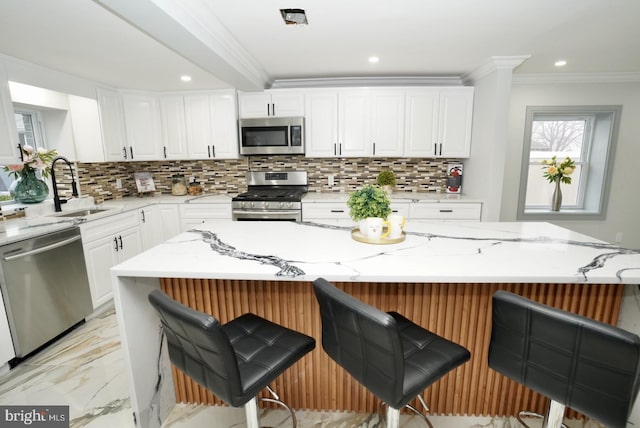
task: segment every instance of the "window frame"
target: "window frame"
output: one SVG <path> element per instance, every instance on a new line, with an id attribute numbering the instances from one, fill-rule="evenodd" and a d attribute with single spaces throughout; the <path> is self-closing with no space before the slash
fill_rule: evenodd
<path id="1" fill-rule="evenodd" d="M 609 192 L 622 106 L 616 105 L 606 105 L 602 106 L 527 106 L 526 111 L 520 182 L 517 212 L 517 220 L 525 220 L 543 221 L 554 220 L 602 220 L 606 219 Z M 548 207 L 526 207 L 526 194 L 528 183 L 528 176 L 531 163 L 531 139 L 533 122 L 539 118 L 575 119 L 581 117 L 590 117 L 594 120 L 587 125 L 583 144 L 588 143 L 588 147 L 582 147 L 582 153 L 587 157 L 581 161 L 585 178 L 581 182 L 582 188 L 578 190 L 578 206 L 563 206 L 561 210 L 556 212 L 550 210 L 550 202 Z M 594 154 L 594 145 L 604 143 L 604 138 L 601 132 L 604 126 L 608 126 L 608 133 L 604 150 L 604 157 L 593 158 Z M 604 172 L 600 180 L 591 174 L 592 166 L 595 162 Z"/>

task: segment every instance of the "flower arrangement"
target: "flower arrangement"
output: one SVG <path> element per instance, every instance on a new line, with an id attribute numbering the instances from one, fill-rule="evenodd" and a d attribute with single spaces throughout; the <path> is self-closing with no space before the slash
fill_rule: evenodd
<path id="1" fill-rule="evenodd" d="M 16 179 L 21 176 L 25 176 L 36 171 L 41 171 L 44 178 L 48 178 L 51 167 L 51 163 L 57 154 L 56 149 L 48 150 L 40 148 L 34 151 L 33 147 L 29 145 L 23 145 L 21 149 L 23 154 L 23 162 L 20 164 L 15 164 L 4 166 L 4 170 L 13 175 Z"/>
<path id="2" fill-rule="evenodd" d="M 355 222 L 371 217 L 379 217 L 385 219 L 391 212 L 390 205 L 390 201 L 386 192 L 379 187 L 371 185 L 365 185 L 360 189 L 351 193 L 346 205 L 350 208 L 350 215 Z"/>
<path id="3" fill-rule="evenodd" d="M 541 161 L 544 171 L 543 175 L 550 183 L 559 182 L 567 184 L 571 184 L 571 179 L 570 175 L 576 170 L 575 162 L 570 157 L 566 157 L 559 164 L 555 155 L 549 160 L 544 159 Z"/>

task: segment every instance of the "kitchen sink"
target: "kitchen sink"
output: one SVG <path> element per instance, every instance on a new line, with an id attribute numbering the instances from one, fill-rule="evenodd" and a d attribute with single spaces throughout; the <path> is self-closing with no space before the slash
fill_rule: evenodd
<path id="1" fill-rule="evenodd" d="M 95 208 L 90 208 L 88 209 L 83 209 L 75 211 L 64 213 L 58 214 L 57 217 L 84 217 L 100 213 L 107 211 L 107 209 Z"/>

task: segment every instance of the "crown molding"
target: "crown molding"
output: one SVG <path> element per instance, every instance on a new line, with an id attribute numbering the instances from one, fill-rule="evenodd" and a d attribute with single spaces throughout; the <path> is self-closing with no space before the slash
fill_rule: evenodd
<path id="1" fill-rule="evenodd" d="M 551 73 L 529 74 L 513 74 L 512 84 L 537 84 L 560 83 L 621 83 L 640 82 L 640 73 L 636 72 L 631 72 L 627 73 Z"/>
<path id="2" fill-rule="evenodd" d="M 307 88 L 351 87 L 379 87 L 384 86 L 388 87 L 399 86 L 462 86 L 463 82 L 459 76 L 402 76 L 398 77 L 347 77 L 325 78 L 285 79 L 278 79 L 273 82 L 270 89 Z"/>
<path id="3" fill-rule="evenodd" d="M 492 72 L 500 70 L 511 70 L 511 71 L 520 65 L 525 61 L 531 57 L 531 55 L 522 55 L 520 56 L 494 56 L 489 58 L 486 62 L 470 72 L 465 74 L 461 77 L 463 82 L 469 84 L 477 81 L 485 77 Z"/>

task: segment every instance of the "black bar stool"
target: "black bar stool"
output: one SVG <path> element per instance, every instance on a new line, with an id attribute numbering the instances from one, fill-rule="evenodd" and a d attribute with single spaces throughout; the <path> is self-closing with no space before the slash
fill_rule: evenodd
<path id="1" fill-rule="evenodd" d="M 471 358 L 468 350 L 417 325 L 395 312 L 385 313 L 358 300 L 321 278 L 312 282 L 320 308 L 322 323 L 322 345 L 327 354 L 364 386 L 387 405 L 387 428 L 399 427 L 399 411 L 417 396 L 424 406 L 420 393 L 447 373 Z M 430 427 L 431 425 L 425 415 L 409 407 L 421 416 Z"/>
<path id="2" fill-rule="evenodd" d="M 228 404 L 234 407 L 244 406 L 247 424 L 247 428 L 258 428 L 257 394 L 267 387 L 274 398 L 261 399 L 279 404 L 291 413 L 293 427 L 296 427 L 296 419 L 292 410 L 283 403 L 268 385 L 278 376 L 315 347 L 315 340 L 308 336 L 273 323 L 254 314 L 245 314 L 223 325 L 214 317 L 189 308 L 174 300 L 160 290 L 154 290 L 149 295 L 149 300 L 159 314 L 168 345 L 169 356 L 174 365 Z"/>
<path id="3" fill-rule="evenodd" d="M 640 338 L 636 335 L 616 327 L 578 315 L 544 305 L 505 291 L 498 291 L 493 295 L 492 330 L 488 360 L 491 368 L 517 382 L 549 398 L 550 402 L 546 415 L 536 415 L 544 418 L 542 427 L 561 427 L 566 405 L 612 428 L 624 428 L 640 387 Z M 520 412 L 526 415 L 535 415 L 530 412 Z M 526 426 L 519 415 L 518 419 Z"/>

